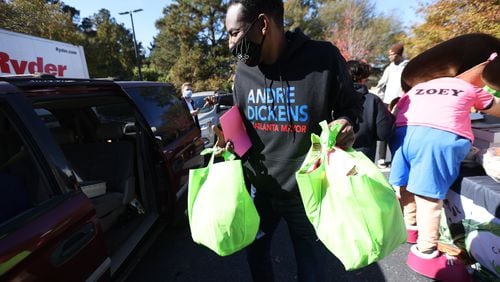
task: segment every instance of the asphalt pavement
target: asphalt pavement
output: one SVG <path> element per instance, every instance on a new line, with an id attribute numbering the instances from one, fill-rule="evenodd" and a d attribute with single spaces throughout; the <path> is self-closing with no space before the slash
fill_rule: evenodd
<path id="1" fill-rule="evenodd" d="M 246 256 L 244 251 L 225 257 L 221 257 L 204 247 L 193 242 L 190 236 L 188 224 L 184 221 L 178 225 L 175 230 L 166 230 L 162 233 L 130 275 L 127 281 L 172 281 L 193 282 L 202 281 L 206 282 L 213 281 L 251 281 L 249 268 L 246 262 Z M 391 254 L 382 260 L 360 270 L 350 272 L 346 272 L 340 262 L 333 256 L 327 256 L 327 281 L 433 281 L 411 271 L 405 264 L 410 245 L 403 244 Z M 274 237 L 272 253 L 276 281 L 297 281 L 295 260 L 290 239 L 286 227 L 286 223 L 282 222 L 278 228 Z"/>
<path id="2" fill-rule="evenodd" d="M 250 271 L 246 261 L 245 250 L 226 257 L 221 257 L 205 247 L 192 242 L 187 219 L 178 224 L 175 229 L 170 228 L 163 231 L 156 241 L 128 277 L 127 281 L 132 282 L 156 281 L 195 282 L 201 281 L 208 282 L 251 282 Z M 327 281 L 368 281 L 372 282 L 383 281 L 395 282 L 408 281 L 416 281 L 423 282 L 432 280 L 417 274 L 408 268 L 405 262 L 410 248 L 409 244 L 403 244 L 382 260 L 359 270 L 347 272 L 338 259 L 328 253 L 326 257 L 326 273 Z M 280 282 L 297 281 L 295 259 L 292 246 L 285 222 L 282 220 L 273 238 L 272 250 L 273 264 L 275 275 L 275 281 Z M 390 169 L 382 169 L 383 173 L 387 176 Z"/>

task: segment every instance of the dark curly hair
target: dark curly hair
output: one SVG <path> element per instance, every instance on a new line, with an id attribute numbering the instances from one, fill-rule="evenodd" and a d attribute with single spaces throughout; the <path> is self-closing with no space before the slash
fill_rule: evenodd
<path id="1" fill-rule="evenodd" d="M 369 77 L 371 73 L 371 66 L 366 63 L 356 60 L 351 60 L 346 62 L 348 70 L 354 82 L 360 82 L 361 80 Z"/>
<path id="2" fill-rule="evenodd" d="M 243 7 L 243 17 L 244 21 L 249 23 L 253 21 L 257 18 L 259 14 L 264 13 L 270 15 L 275 19 L 277 23 L 283 26 L 284 14 L 284 5 L 282 0 L 230 0 L 228 6 L 229 7 L 236 4 L 241 4 Z"/>

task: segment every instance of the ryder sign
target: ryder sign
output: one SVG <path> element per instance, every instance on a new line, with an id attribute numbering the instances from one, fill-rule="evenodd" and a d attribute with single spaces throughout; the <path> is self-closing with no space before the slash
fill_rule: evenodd
<path id="1" fill-rule="evenodd" d="M 83 47 L 27 35 L 0 29 L 0 76 L 40 73 L 50 74 L 62 78 L 89 78 L 89 76 Z"/>

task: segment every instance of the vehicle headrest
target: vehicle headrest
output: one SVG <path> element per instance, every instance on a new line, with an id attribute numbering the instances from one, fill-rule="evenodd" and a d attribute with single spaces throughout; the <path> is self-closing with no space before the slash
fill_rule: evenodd
<path id="1" fill-rule="evenodd" d="M 57 143 L 61 145 L 68 144 L 72 144 L 76 141 L 74 133 L 72 130 L 67 129 L 60 127 L 56 127 L 58 128 L 52 128 L 51 131 L 52 134 Z"/>
<path id="2" fill-rule="evenodd" d="M 108 139 L 115 140 L 120 139 L 124 136 L 123 130 L 121 124 L 115 123 L 105 123 L 107 124 L 102 124 L 97 128 L 96 133 L 97 139 L 102 140 L 110 140 Z"/>

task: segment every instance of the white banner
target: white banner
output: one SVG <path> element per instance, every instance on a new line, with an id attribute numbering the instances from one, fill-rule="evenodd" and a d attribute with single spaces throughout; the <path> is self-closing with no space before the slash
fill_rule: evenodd
<path id="1" fill-rule="evenodd" d="M 43 73 L 66 78 L 89 78 L 89 76 L 83 47 L 27 35 L 0 29 L 0 76 L 22 74 Z"/>

